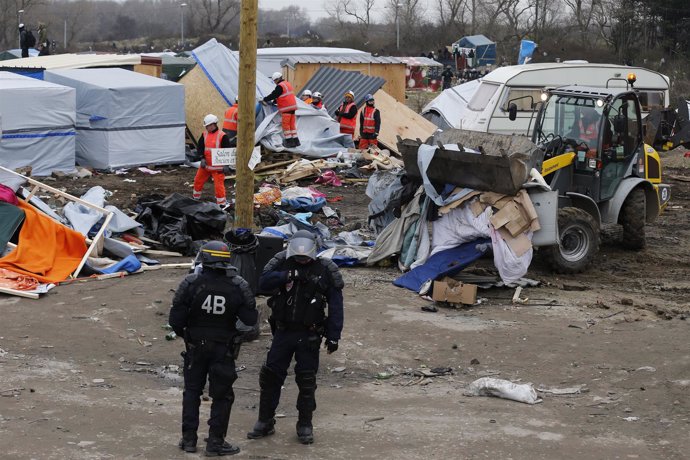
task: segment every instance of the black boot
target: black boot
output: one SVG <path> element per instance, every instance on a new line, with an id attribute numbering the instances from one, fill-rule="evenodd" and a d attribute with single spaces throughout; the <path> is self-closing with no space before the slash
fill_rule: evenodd
<path id="1" fill-rule="evenodd" d="M 262 366 L 259 377 L 260 393 L 258 420 L 251 431 L 246 434 L 249 439 L 258 439 L 275 433 L 275 406 L 280 394 L 280 389 L 283 383 L 283 379 L 266 366 Z"/>
<path id="2" fill-rule="evenodd" d="M 312 417 L 313 413 L 316 408 L 315 395 L 315 391 L 317 387 L 316 382 L 316 373 L 312 371 L 296 373 L 295 378 L 299 391 L 297 402 L 297 407 L 299 415 L 296 427 L 297 437 L 302 444 L 309 444 L 313 443 L 313 434 Z"/>
<path id="3" fill-rule="evenodd" d="M 178 447 L 182 450 L 189 453 L 193 453 L 197 451 L 197 436 L 196 432 L 188 431 L 190 432 L 184 432 L 183 435 L 178 444 Z"/>
<path id="4" fill-rule="evenodd" d="M 311 421 L 308 422 L 304 421 L 298 421 L 296 427 L 297 436 L 300 443 L 305 444 L 312 444 L 314 440 L 313 435 L 313 427 Z"/>
<path id="5" fill-rule="evenodd" d="M 225 441 L 221 438 L 215 438 L 209 438 L 207 443 L 205 452 L 205 456 L 209 457 L 234 455 L 240 452 L 240 448 L 238 446 L 232 445 Z"/>
<path id="6" fill-rule="evenodd" d="M 265 437 L 271 435 L 275 433 L 275 419 L 272 418 L 267 421 L 258 420 L 251 431 L 247 433 L 247 439 L 257 439 Z"/>
<path id="7" fill-rule="evenodd" d="M 301 145 L 299 138 L 296 137 L 292 139 L 292 147 L 297 147 Z"/>

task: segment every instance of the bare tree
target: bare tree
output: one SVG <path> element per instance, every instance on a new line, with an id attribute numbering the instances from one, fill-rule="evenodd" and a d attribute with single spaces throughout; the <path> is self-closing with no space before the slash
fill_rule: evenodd
<path id="1" fill-rule="evenodd" d="M 354 22 L 365 40 L 368 38 L 370 28 L 373 22 L 373 13 L 376 0 L 334 0 L 326 7 L 329 14 L 336 19 L 342 25 L 348 22 Z"/>
<path id="2" fill-rule="evenodd" d="M 593 43 L 590 39 L 590 31 L 595 19 L 595 14 L 597 7 L 601 2 L 601 0 L 563 0 L 566 6 L 571 13 L 571 16 L 577 26 L 580 45 L 584 47 L 589 47 Z"/>
<path id="3" fill-rule="evenodd" d="M 205 34 L 224 33 L 228 32 L 230 24 L 239 19 L 240 9 L 240 4 L 239 0 L 190 0 L 190 5 L 189 9 L 190 15 L 190 20 L 194 31 L 201 34 Z"/>
<path id="4" fill-rule="evenodd" d="M 437 0 L 437 8 L 439 16 L 440 24 L 443 28 L 457 26 L 463 23 L 463 16 L 466 6 L 466 0 Z"/>

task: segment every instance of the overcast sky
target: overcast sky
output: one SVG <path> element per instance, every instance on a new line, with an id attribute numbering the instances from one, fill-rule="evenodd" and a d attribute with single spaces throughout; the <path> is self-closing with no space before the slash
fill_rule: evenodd
<path id="1" fill-rule="evenodd" d="M 325 10 L 325 5 L 327 0 L 298 0 L 300 1 L 292 0 L 259 0 L 259 7 L 262 9 L 275 9 L 277 10 L 288 6 L 295 5 L 305 8 L 308 11 L 310 18 L 315 19 L 319 17 L 327 16 L 327 12 Z"/>

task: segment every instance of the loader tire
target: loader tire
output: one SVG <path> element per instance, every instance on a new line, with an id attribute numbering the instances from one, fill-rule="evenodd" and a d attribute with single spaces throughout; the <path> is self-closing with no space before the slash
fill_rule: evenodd
<path id="1" fill-rule="evenodd" d="M 621 209 L 619 217 L 619 222 L 623 228 L 622 244 L 626 249 L 635 250 L 640 250 L 644 248 L 646 244 L 645 232 L 646 210 L 646 196 L 644 190 L 640 188 L 637 188 L 632 190 L 626 199 Z"/>
<path id="2" fill-rule="evenodd" d="M 540 249 L 546 262 L 555 272 L 563 274 L 573 274 L 582 272 L 593 262 L 597 255 L 600 244 L 600 232 L 598 223 L 590 214 L 582 209 L 573 207 L 565 207 L 558 210 L 559 245 L 544 247 Z"/>

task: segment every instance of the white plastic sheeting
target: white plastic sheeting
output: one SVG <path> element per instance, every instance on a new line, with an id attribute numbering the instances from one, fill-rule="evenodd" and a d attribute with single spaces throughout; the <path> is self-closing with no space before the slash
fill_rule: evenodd
<path id="1" fill-rule="evenodd" d="M 2 138 L 0 142 L 0 165 L 12 169 L 32 165 L 32 175 L 37 176 L 49 175 L 54 171 L 72 172 L 75 168 L 75 130 L 76 96 L 73 88 L 43 81 L 7 72 L 0 72 L 0 109 L 2 128 Z"/>
<path id="2" fill-rule="evenodd" d="M 422 111 L 423 116 L 442 128 L 452 127 L 462 129 L 462 119 L 468 103 L 474 94 L 480 83 L 479 79 L 468 82 L 445 90 L 438 96 L 426 105 Z M 439 115 L 442 122 L 441 124 L 438 119 Z"/>
<path id="3" fill-rule="evenodd" d="M 45 71 L 44 80 L 75 88 L 77 100 L 77 163 L 101 169 L 150 164 L 184 163 L 184 134 L 185 118 L 183 85 L 122 69 L 78 69 Z"/>
<path id="4" fill-rule="evenodd" d="M 298 99 L 297 122 L 297 131 L 302 146 L 287 150 L 313 157 L 325 157 L 355 146 L 352 137 L 339 133 L 339 124 L 325 113 L 310 106 Z M 230 50 L 215 40 L 211 39 L 193 51 L 192 55 L 209 80 L 218 91 L 229 106 L 238 94 L 239 68 L 239 53 Z M 257 118 L 257 125 L 255 133 L 255 141 L 274 151 L 282 151 L 286 150 L 282 145 L 282 136 L 281 119 L 275 107 L 261 105 L 262 109 Z M 256 100 L 262 99 L 273 91 L 275 84 L 267 77 L 257 70 L 256 83 Z"/>

